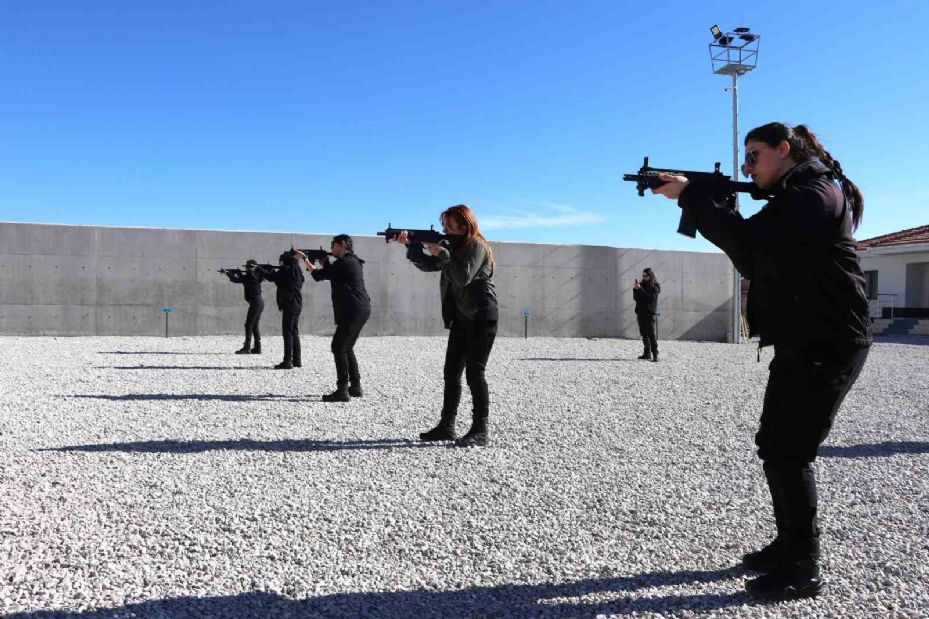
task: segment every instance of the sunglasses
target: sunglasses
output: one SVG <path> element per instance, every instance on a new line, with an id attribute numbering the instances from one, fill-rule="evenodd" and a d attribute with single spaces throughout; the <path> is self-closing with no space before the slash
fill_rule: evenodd
<path id="1" fill-rule="evenodd" d="M 757 164 L 759 156 L 759 150 L 755 149 L 757 150 L 752 150 L 746 153 L 743 165 L 741 167 L 741 171 L 744 177 L 749 178 L 750 176 L 747 168 L 750 166 L 754 167 Z"/>

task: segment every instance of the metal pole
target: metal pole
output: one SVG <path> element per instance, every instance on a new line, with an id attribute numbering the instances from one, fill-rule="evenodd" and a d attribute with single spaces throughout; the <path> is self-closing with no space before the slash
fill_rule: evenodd
<path id="1" fill-rule="evenodd" d="M 168 331 L 169 313 L 165 312 L 165 337 L 168 338 Z"/>
<path id="2" fill-rule="evenodd" d="M 738 102 L 738 90 L 737 73 L 732 73 L 732 103 L 733 125 L 733 179 L 738 181 L 740 168 L 739 161 Z M 732 324 L 732 343 L 741 343 L 741 276 L 733 263 L 733 301 Z M 737 212 L 739 208 L 739 196 L 736 191 L 734 205 Z"/>
<path id="3" fill-rule="evenodd" d="M 528 316 L 524 315 L 524 339 L 528 339 Z"/>

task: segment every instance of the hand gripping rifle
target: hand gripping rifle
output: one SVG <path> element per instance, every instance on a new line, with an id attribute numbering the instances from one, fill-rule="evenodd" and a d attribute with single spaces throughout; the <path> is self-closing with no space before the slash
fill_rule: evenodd
<path id="1" fill-rule="evenodd" d="M 759 200 L 771 197 L 752 182 L 739 182 L 724 174 L 720 170 L 720 163 L 716 161 L 713 172 L 688 171 L 671 169 L 655 168 L 649 166 L 648 156 L 645 156 L 643 165 L 636 174 L 623 174 L 623 181 L 636 182 L 636 188 L 639 196 L 645 196 L 645 189 L 654 189 L 668 183 L 659 178 L 660 174 L 684 176 L 693 184 L 709 189 L 710 194 L 714 197 L 728 200 L 734 209 L 735 192 L 749 193 L 753 199 Z M 681 234 L 692 238 L 696 237 L 696 224 L 688 211 L 683 209 L 677 232 Z"/>
<path id="2" fill-rule="evenodd" d="M 408 238 L 409 244 L 420 243 L 432 243 L 440 245 L 447 248 L 464 240 L 464 235 L 444 234 L 436 231 L 432 225 L 429 230 L 419 229 L 393 228 L 391 223 L 384 231 L 375 233 L 379 236 L 384 236 L 386 243 L 400 235 L 405 229 L 408 233 Z"/>

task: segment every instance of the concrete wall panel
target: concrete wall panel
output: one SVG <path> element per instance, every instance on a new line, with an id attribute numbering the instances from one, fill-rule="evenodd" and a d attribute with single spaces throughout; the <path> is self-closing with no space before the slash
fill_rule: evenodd
<path id="1" fill-rule="evenodd" d="M 99 228 L 87 226 L 77 226 L 0 223 L 0 249 L 6 254 L 81 256 L 93 256 L 97 254 L 95 244 L 96 234 Z"/>
<path id="2" fill-rule="evenodd" d="M 90 227 L 0 223 L 0 331 L 10 334 L 67 334 L 164 335 L 164 306 L 175 308 L 170 317 L 172 335 L 242 334 L 246 308 L 241 285 L 233 284 L 216 270 L 241 266 L 248 257 L 272 263 L 291 246 L 329 249 L 330 235 Z M 495 282 L 500 304 L 500 336 L 523 336 L 523 310 L 530 310 L 529 334 L 571 337 L 638 337 L 631 287 L 646 266 L 654 269 L 662 283 L 660 330 L 661 338 L 725 340 L 731 283 L 731 263 L 721 254 L 585 246 L 491 243 L 496 263 Z M 439 294 L 439 273 L 422 273 L 406 260 L 405 249 L 372 236 L 355 238 L 355 253 L 365 260 L 366 285 L 372 300 L 372 316 L 362 335 L 444 335 Z M 307 273 L 301 328 L 303 333 L 330 334 L 334 331 L 329 282 L 313 282 Z M 275 300 L 276 286 L 269 281 L 263 285 L 265 308 L 262 320 L 263 335 L 280 335 L 280 317 Z"/>

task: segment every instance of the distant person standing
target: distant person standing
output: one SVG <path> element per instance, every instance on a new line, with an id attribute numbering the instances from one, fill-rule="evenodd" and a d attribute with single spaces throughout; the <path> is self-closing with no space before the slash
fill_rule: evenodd
<path id="1" fill-rule="evenodd" d="M 244 297 L 249 306 L 245 323 L 245 338 L 243 347 L 235 352 L 238 354 L 261 354 L 261 338 L 259 328 L 259 323 L 264 307 L 262 295 L 261 284 L 264 278 L 264 272 L 259 268 L 256 260 L 249 258 L 244 266 L 245 271 L 223 269 L 221 272 L 227 276 L 231 282 L 244 285 Z M 254 338 L 254 349 L 250 346 Z"/>
<path id="2" fill-rule="evenodd" d="M 330 280 L 334 316 L 336 330 L 331 343 L 336 369 L 337 381 L 335 392 L 322 396 L 324 402 L 347 402 L 352 397 L 363 397 L 359 368 L 354 352 L 354 346 L 371 313 L 370 299 L 365 287 L 363 273 L 363 261 L 354 254 L 352 238 L 345 233 L 334 237 L 331 243 L 331 253 L 336 260 L 330 264 L 326 259 L 317 267 L 307 259 L 305 255 L 297 251 L 296 256 L 304 260 L 312 278 L 316 281 Z"/>
<path id="3" fill-rule="evenodd" d="M 288 251 L 280 255 L 279 261 L 280 267 L 277 271 L 264 273 L 267 280 L 274 281 L 277 287 L 276 301 L 279 309 L 282 313 L 282 333 L 284 345 L 284 356 L 282 362 L 276 365 L 274 369 L 290 369 L 302 366 L 299 332 L 299 320 L 302 309 L 302 286 L 305 280 L 300 263 L 296 260 L 292 251 Z"/>
<path id="4" fill-rule="evenodd" d="M 642 281 L 635 280 L 633 291 L 633 297 L 636 303 L 635 308 L 640 334 L 643 340 L 644 352 L 638 359 L 658 362 L 658 352 L 656 328 L 657 302 L 661 287 L 651 268 L 644 268 L 642 275 Z"/>

